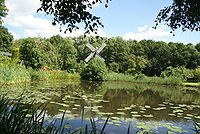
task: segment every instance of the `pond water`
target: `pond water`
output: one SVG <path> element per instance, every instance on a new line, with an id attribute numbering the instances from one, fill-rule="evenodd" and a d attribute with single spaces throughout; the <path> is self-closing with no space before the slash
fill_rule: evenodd
<path id="1" fill-rule="evenodd" d="M 176 87 L 162 86 L 138 84 L 129 82 L 119 82 L 114 81 L 100 82 L 76 81 L 51 81 L 47 82 L 43 81 L 41 82 L 35 82 L 24 85 L 10 86 L 5 86 L 0 89 L 0 93 L 3 94 L 7 93 L 7 96 L 11 99 L 15 99 L 22 95 L 25 100 L 31 102 L 35 99 L 35 107 L 39 106 L 42 103 L 49 103 L 46 107 L 48 118 L 60 118 L 65 110 L 66 111 L 65 118 L 70 125 L 71 129 L 79 127 L 85 124 L 90 124 L 90 117 L 93 117 L 96 123 L 97 128 L 101 129 L 103 126 L 108 116 L 109 116 L 109 120 L 105 130 L 106 134 L 122 134 L 127 132 L 129 124 L 130 126 L 130 132 L 135 133 L 138 131 L 142 133 L 146 131 L 146 132 L 163 134 L 168 133 L 186 133 L 190 134 L 195 133 L 192 129 L 194 129 L 193 120 L 198 121 L 200 118 L 200 90 L 188 87 Z M 70 126 L 66 126 L 66 130 L 68 130 Z M 83 116 L 84 121 L 81 120 Z"/>

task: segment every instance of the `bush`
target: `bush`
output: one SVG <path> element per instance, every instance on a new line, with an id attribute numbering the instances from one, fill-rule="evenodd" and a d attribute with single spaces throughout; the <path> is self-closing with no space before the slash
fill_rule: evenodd
<path id="1" fill-rule="evenodd" d="M 8 57 L 1 54 L 0 55 L 0 63 L 7 63 L 11 62 L 11 59 Z"/>
<path id="2" fill-rule="evenodd" d="M 19 65 L 12 63 L 5 63 L 7 64 L 1 63 L 0 66 L 0 83 L 9 84 L 28 81 L 32 80 L 29 78 L 31 78 L 29 73 L 26 69 L 26 68 L 20 65 Z"/>
<path id="3" fill-rule="evenodd" d="M 192 71 L 182 66 L 174 68 L 172 67 L 168 67 L 167 70 L 166 70 L 161 73 L 161 77 L 165 78 L 167 77 L 171 77 L 179 79 L 185 81 L 189 78 L 192 78 L 193 76 L 193 75 Z"/>
<path id="4" fill-rule="evenodd" d="M 38 71 L 31 69 L 33 68 L 28 68 L 31 78 L 31 80 L 45 80 L 49 79 L 49 75 L 47 71 L 42 70 L 38 70 Z"/>
<path id="5" fill-rule="evenodd" d="M 194 79 L 197 79 L 195 80 L 200 81 L 200 66 L 198 67 L 193 71 Z"/>
<path id="6" fill-rule="evenodd" d="M 104 80 L 104 78 L 108 71 L 106 67 L 106 64 L 101 60 L 97 58 L 93 58 L 83 70 L 80 75 L 81 75 L 82 80 L 83 79 L 90 80 L 98 81 L 99 80 Z"/>
<path id="7" fill-rule="evenodd" d="M 119 72 L 119 67 L 120 67 L 118 63 L 114 62 L 113 62 L 109 64 L 109 69 L 114 72 L 118 72 L 117 73 Z"/>

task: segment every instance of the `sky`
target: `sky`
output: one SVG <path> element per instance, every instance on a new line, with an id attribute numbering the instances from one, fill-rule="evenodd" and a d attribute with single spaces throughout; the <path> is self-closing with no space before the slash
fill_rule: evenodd
<path id="1" fill-rule="evenodd" d="M 112 37 L 121 37 L 126 40 L 132 39 L 139 41 L 144 39 L 148 39 L 157 41 L 174 42 L 180 42 L 185 44 L 189 43 L 196 44 L 200 42 L 200 32 L 192 32 L 188 31 L 184 32 L 180 30 L 177 30 L 174 32 L 175 36 L 170 33 L 170 29 L 164 24 L 160 24 L 156 30 L 151 28 L 156 25 L 154 22 L 159 10 L 171 4 L 173 0 L 113 0 L 109 3 L 109 7 L 107 8 L 102 4 L 96 4 L 91 11 L 94 15 L 101 17 L 100 21 L 104 24 L 104 28 L 98 28 L 98 34 L 99 36 L 111 38 Z M 58 34 L 64 37 L 72 36 L 73 37 L 79 36 L 84 34 L 84 29 L 77 30 L 72 32 L 73 33 L 67 32 L 66 34 L 60 31 L 59 26 L 52 26 L 51 22 L 52 16 L 47 16 L 42 12 L 37 13 L 36 11 L 40 6 L 40 0 L 6 0 L 6 5 L 9 10 L 8 14 L 4 20 L 4 24 L 13 35 L 15 39 L 30 37 L 41 37 L 48 38 L 54 35 Z M 91 35 L 96 35 L 92 33 Z"/>

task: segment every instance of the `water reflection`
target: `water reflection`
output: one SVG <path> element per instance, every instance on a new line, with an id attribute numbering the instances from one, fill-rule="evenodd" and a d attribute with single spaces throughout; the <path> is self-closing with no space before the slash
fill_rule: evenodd
<path id="1" fill-rule="evenodd" d="M 29 83 L 25 85 L 10 86 L 2 87 L 1 92 L 2 94 L 7 93 L 7 95 L 10 99 L 14 99 L 22 94 L 25 100 L 31 102 L 34 98 L 36 102 L 35 107 L 39 106 L 42 103 L 48 103 L 47 107 L 46 105 L 47 114 L 52 117 L 57 116 L 65 110 L 67 114 L 66 117 L 70 117 L 75 119 L 77 121 L 81 115 L 84 108 L 84 116 L 85 118 L 93 116 L 101 119 L 105 119 L 109 115 L 111 115 L 111 120 L 109 125 L 111 125 L 110 130 L 114 125 L 118 125 L 125 130 L 127 123 L 131 121 L 134 125 L 135 123 L 135 128 L 142 127 L 146 124 L 138 124 L 141 122 L 147 122 L 152 121 L 156 121 L 158 126 L 163 126 L 163 122 L 167 123 L 172 122 L 179 126 L 185 127 L 192 124 L 190 120 L 194 118 L 199 120 L 200 116 L 200 94 L 198 90 L 192 90 L 187 88 L 179 87 L 173 87 L 150 85 L 138 84 L 127 82 L 116 82 L 112 81 L 106 82 L 73 81 L 51 81 L 47 82 L 43 81 L 44 82 L 39 82 Z M 185 129 L 190 132 L 191 132 L 190 128 Z M 166 129 L 171 130 L 170 127 Z"/>

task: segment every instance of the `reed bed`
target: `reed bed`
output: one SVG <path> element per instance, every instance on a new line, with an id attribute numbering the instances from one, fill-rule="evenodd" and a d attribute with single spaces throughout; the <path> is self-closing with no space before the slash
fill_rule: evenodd
<path id="1" fill-rule="evenodd" d="M 104 80 L 110 80 L 125 81 L 136 82 L 140 83 L 141 81 L 141 83 L 154 84 L 169 85 L 181 85 L 182 83 L 182 81 L 176 78 L 170 77 L 163 78 L 159 77 L 147 77 L 141 74 L 133 76 L 133 75 L 124 74 L 111 72 L 109 73 L 105 76 Z"/>

